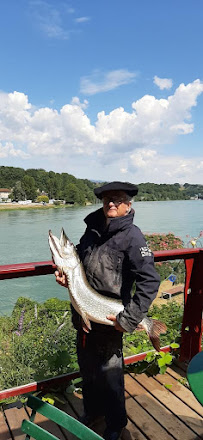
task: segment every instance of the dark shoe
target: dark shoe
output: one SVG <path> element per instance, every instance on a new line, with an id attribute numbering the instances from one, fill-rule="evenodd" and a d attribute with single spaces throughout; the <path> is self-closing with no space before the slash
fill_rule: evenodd
<path id="1" fill-rule="evenodd" d="M 106 428 L 106 429 L 104 433 L 104 440 L 119 440 L 120 436 L 122 432 L 123 428 L 117 431 L 114 431 L 109 428 Z"/>
<path id="2" fill-rule="evenodd" d="M 83 415 L 78 418 L 79 422 L 83 424 L 84 425 L 89 427 L 93 422 L 94 421 L 94 417 L 85 413 Z"/>
<path id="3" fill-rule="evenodd" d="M 88 427 L 94 426 L 92 425 L 102 416 L 98 415 L 91 415 L 84 413 L 83 415 L 78 418 L 79 422 Z"/>

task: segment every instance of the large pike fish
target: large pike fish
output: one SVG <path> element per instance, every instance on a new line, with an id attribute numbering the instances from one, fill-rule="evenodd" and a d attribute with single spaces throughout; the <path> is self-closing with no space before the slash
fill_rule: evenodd
<path id="1" fill-rule="evenodd" d="M 98 323 L 109 325 L 113 325 L 115 324 L 106 317 L 109 315 L 117 315 L 125 308 L 120 300 L 107 297 L 100 294 L 90 286 L 87 280 L 83 265 L 79 257 L 75 246 L 70 241 L 62 228 L 60 239 L 54 236 L 50 230 L 49 233 L 49 244 L 51 251 L 53 260 L 59 270 L 66 275 L 71 303 L 75 309 L 81 316 L 88 329 L 91 330 L 91 321 Z M 137 330 L 145 330 L 147 333 L 155 349 L 158 351 L 160 350 L 160 344 L 159 335 L 166 332 L 166 325 L 159 321 L 145 317 L 138 325 Z"/>

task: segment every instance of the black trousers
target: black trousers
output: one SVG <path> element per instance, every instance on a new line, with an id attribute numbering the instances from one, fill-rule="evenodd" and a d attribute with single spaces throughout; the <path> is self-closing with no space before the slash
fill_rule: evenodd
<path id="1" fill-rule="evenodd" d="M 124 386 L 122 343 L 122 334 L 113 327 L 92 323 L 92 329 L 87 335 L 81 328 L 78 332 L 77 341 L 77 346 L 78 360 L 83 381 L 83 393 L 84 411 L 91 416 L 104 415 L 105 417 L 107 426 L 111 429 L 116 431 L 127 425 L 127 419 L 125 407 Z"/>

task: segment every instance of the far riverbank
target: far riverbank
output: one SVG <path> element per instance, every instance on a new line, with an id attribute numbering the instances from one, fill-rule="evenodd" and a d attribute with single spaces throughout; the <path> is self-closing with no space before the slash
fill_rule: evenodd
<path id="1" fill-rule="evenodd" d="M 47 203 L 44 205 L 40 203 L 34 203 L 25 205 L 9 203 L 1 203 L 0 206 L 0 211 L 22 210 L 28 210 L 41 209 L 39 210 L 53 209 L 68 208 L 76 206 L 78 207 L 79 205 L 66 204 L 62 204 L 56 205 Z M 87 203 L 86 206 L 90 206 L 91 204 L 92 203 Z"/>
<path id="2" fill-rule="evenodd" d="M 31 203 L 27 204 L 9 203 L 0 203 L 0 211 L 22 210 L 38 210 L 38 209 L 42 210 L 51 209 L 72 208 L 79 208 L 91 206 L 95 206 L 92 203 L 88 202 L 84 205 L 72 204 L 68 204 L 62 203 L 58 205 L 57 204 L 49 203 L 41 204 L 43 203 Z M 159 200 L 145 201 L 133 201 L 136 203 L 154 203 L 159 202 L 157 203 L 172 202 L 184 202 L 189 201 L 196 202 L 203 201 L 200 199 L 191 200 L 165 200 L 157 201 Z M 99 200 L 97 204 L 96 202 L 96 206 L 100 204 Z"/>

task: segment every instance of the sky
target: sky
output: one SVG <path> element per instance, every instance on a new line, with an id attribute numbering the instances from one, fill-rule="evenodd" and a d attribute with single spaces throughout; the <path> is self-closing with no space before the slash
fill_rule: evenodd
<path id="1" fill-rule="evenodd" d="M 203 40 L 203 0 L 141 0 L 105 0 L 101 1 L 85 0 L 1 0 L 0 7 L 0 166 L 11 166 L 25 168 L 42 168 L 48 171 L 66 172 L 80 178 L 102 181 L 120 180 L 135 183 L 149 182 L 160 183 L 186 183 L 203 184 Z"/>

